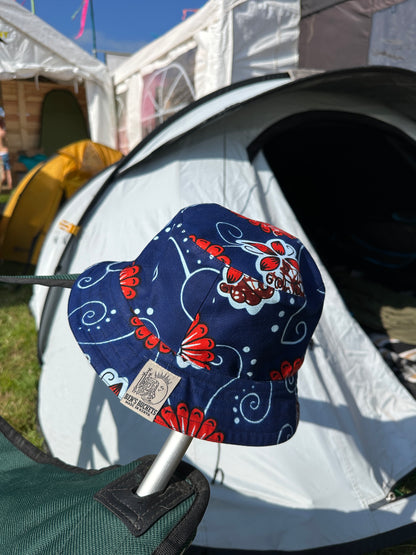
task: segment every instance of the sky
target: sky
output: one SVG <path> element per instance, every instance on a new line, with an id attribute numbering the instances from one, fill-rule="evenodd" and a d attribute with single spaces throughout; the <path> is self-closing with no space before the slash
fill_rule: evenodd
<path id="1" fill-rule="evenodd" d="M 91 10 L 92 4 L 95 24 L 96 47 L 99 59 L 104 60 L 103 54 L 99 51 L 105 51 L 125 53 L 132 53 L 162 35 L 182 21 L 183 10 L 194 10 L 203 6 L 208 0 L 90 0 L 83 35 L 78 39 L 74 40 L 80 30 L 82 9 L 85 0 L 14 0 L 29 10 L 34 6 L 35 14 L 90 53 L 93 53 L 93 40 Z M 192 12 L 188 11 L 185 17 L 192 17 Z"/>

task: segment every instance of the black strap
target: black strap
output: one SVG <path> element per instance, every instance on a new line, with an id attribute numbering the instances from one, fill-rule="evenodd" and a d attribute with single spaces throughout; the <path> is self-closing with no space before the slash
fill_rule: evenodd
<path id="1" fill-rule="evenodd" d="M 135 492 L 154 460 L 155 456 L 147 456 L 140 459 L 140 464 L 132 471 L 115 480 L 96 493 L 94 497 L 122 520 L 131 533 L 137 537 L 142 535 L 162 517 L 192 495 L 196 496 L 193 506 L 184 525 L 184 530 L 176 530 L 175 537 L 179 532 L 180 543 L 188 539 L 191 540 L 204 513 L 209 499 L 209 484 L 203 475 L 191 465 L 182 461 L 164 491 L 141 497 L 137 496 Z M 179 540 L 171 537 L 170 542 L 175 543 Z"/>

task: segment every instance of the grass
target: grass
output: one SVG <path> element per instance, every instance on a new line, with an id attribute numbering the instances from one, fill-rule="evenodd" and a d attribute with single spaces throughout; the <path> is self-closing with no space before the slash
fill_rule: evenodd
<path id="1" fill-rule="evenodd" d="M 8 200 L 10 196 L 10 192 L 3 192 L 1 193 L 0 194 L 0 204 L 5 204 Z"/>
<path id="2" fill-rule="evenodd" d="M 37 394 L 40 369 L 37 354 L 37 333 L 33 317 L 30 312 L 28 304 L 32 291 L 31 286 L 19 286 L 4 284 L 0 284 L 0 408 L 1 416 L 5 419 L 20 433 L 39 448 L 43 448 L 44 441 L 37 425 Z M 22 265 L 2 263 L 0 267 L 0 274 L 17 274 L 22 272 Z"/>

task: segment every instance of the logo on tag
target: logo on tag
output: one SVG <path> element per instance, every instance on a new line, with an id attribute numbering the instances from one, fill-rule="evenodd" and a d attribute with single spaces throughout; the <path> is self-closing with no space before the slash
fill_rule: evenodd
<path id="1" fill-rule="evenodd" d="M 130 386 L 120 402 L 132 410 L 133 410 L 148 420 L 153 421 L 162 406 L 171 393 L 182 379 L 150 359 L 143 367 Z"/>

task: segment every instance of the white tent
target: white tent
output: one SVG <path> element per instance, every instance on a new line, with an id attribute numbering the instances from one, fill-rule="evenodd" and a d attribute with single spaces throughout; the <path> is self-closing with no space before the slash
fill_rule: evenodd
<path id="1" fill-rule="evenodd" d="M 126 153 L 151 130 L 186 105 L 216 90 L 249 78 L 295 69 L 310 70 L 329 70 L 370 65 L 387 65 L 416 70 L 413 24 L 416 18 L 416 8 L 413 0 L 313 0 L 208 0 L 202 8 L 165 34 L 136 52 L 113 72 L 118 118 L 119 148 Z"/>
<path id="2" fill-rule="evenodd" d="M 416 536 L 416 497 L 392 494 L 392 487 L 416 467 L 416 401 L 398 380 L 346 306 L 321 258 L 321 243 L 316 232 L 331 229 L 326 225 L 342 220 L 353 223 L 367 196 L 374 199 L 368 218 L 377 212 L 377 192 L 387 191 L 388 207 L 398 211 L 397 203 L 410 204 L 404 193 L 413 188 L 416 129 L 416 75 L 408 71 L 381 67 L 325 73 L 294 81 L 286 74 L 261 78 L 220 91 L 189 107 L 157 129 L 117 166 L 91 181 L 62 210 L 45 241 L 37 268 L 37 274 L 78 273 L 100 260 L 131 260 L 181 207 L 198 202 L 217 202 L 251 218 L 272 223 L 300 237 L 314 254 L 323 275 L 327 291 L 324 312 L 299 377 L 301 420 L 297 433 L 290 441 L 277 447 L 249 448 L 193 440 L 186 457 L 216 483 L 211 486 L 211 500 L 194 542 L 196 546 L 227 549 L 297 551 L 315 549 L 336 553 L 363 553 Z M 39 421 L 53 454 L 69 463 L 97 467 L 125 461 L 159 450 L 168 431 L 146 421 L 124 408 L 88 365 L 70 332 L 67 320 L 67 291 L 36 286 L 31 306 L 39 327 L 39 343 L 43 366 L 39 389 Z M 70 236 L 59 224 L 63 219 L 81 227 L 77 236 Z M 280 161 L 299 178 L 293 184 L 279 174 Z M 373 171 L 357 171 L 357 162 Z M 304 233 L 312 221 L 312 233 Z M 396 195 L 391 196 L 392 178 Z"/>
<path id="3" fill-rule="evenodd" d="M 59 83 L 73 84 L 75 90 L 80 83 L 84 83 L 86 88 L 89 125 L 92 140 L 115 149 L 116 141 L 116 123 L 114 109 L 114 96 L 111 78 L 105 65 L 90 55 L 38 17 L 13 0 L 0 0 L 0 80 L 21 79 L 37 79 L 44 77 Z"/>
<path id="4" fill-rule="evenodd" d="M 191 102 L 234 82 L 262 74 L 288 70 L 297 65 L 297 45 L 300 10 L 299 0 L 255 0 L 210 0 L 201 9 L 165 34 L 138 51 L 117 68 L 113 73 L 118 115 L 119 148 L 127 152 L 150 131 L 167 118 Z"/>

